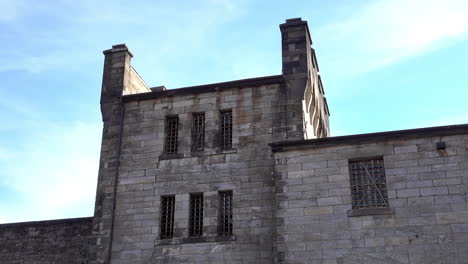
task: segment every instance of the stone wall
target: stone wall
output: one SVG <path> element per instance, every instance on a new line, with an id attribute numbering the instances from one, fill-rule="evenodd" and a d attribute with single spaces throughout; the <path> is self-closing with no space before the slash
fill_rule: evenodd
<path id="1" fill-rule="evenodd" d="M 88 253 L 89 247 L 93 247 L 94 241 L 91 236 L 92 218 L 76 218 L 74 219 L 67 219 L 44 221 L 7 224 L 0 225 L 0 263 L 4 264 L 23 263 L 38 263 L 57 264 L 68 263 L 72 264 L 77 263 L 81 264 L 88 263 Z"/>
<path id="2" fill-rule="evenodd" d="M 468 205 L 467 201 L 468 179 L 468 134 L 446 136 L 435 133 L 431 136 L 411 135 L 384 136 L 374 139 L 370 136 L 364 136 L 357 140 L 338 140 L 334 139 L 318 140 L 314 143 L 293 146 L 280 149 L 275 153 L 277 180 L 277 240 L 280 263 L 409 263 L 416 264 L 439 263 L 467 263 L 468 255 Z M 350 159 L 370 157 L 383 156 L 390 209 L 394 213 L 378 215 L 347 216 L 351 209 L 351 194 L 348 163 Z M 437 150 L 436 142 L 446 142 L 446 148 Z"/>
<path id="3" fill-rule="evenodd" d="M 112 254 L 112 263 L 158 263 L 273 263 L 274 222 L 273 215 L 274 206 L 273 155 L 267 143 L 283 137 L 279 112 L 283 111 L 284 105 L 282 87 L 280 83 L 250 87 L 223 89 L 195 94 L 190 93 L 138 101 L 134 100 L 125 104 L 125 110 L 122 143 L 121 164 L 119 170 Z M 234 208 L 234 235 L 229 237 L 217 237 L 218 192 L 222 190 L 233 190 Z M 202 238 L 188 238 L 189 193 L 204 193 L 204 232 Z M 175 216 L 175 233 L 173 239 L 159 240 L 159 232 L 161 195 L 176 195 Z M 233 150 L 224 151 L 219 150 L 217 137 L 219 130 L 219 110 L 232 109 L 233 117 Z M 170 155 L 163 154 L 165 117 L 171 115 L 179 115 L 179 128 L 178 153 Z M 191 153 L 191 125 L 192 113 L 204 112 L 206 119 L 205 151 Z"/>

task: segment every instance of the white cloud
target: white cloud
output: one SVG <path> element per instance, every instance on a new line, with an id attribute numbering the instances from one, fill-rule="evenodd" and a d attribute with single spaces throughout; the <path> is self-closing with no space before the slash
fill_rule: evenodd
<path id="1" fill-rule="evenodd" d="M 60 0 L 55 3 L 46 5 L 40 5 L 30 0 L 20 0 L 25 2 L 25 8 L 15 10 L 23 16 L 28 15 L 31 21 L 55 21 L 56 26 L 35 28 L 26 21 L 10 21 L 3 26 L 4 31 L 9 33 L 0 37 L 6 46 L 0 53 L 0 72 L 13 71 L 26 71 L 32 73 L 41 73 L 45 71 L 60 69 L 66 64 L 69 71 L 75 64 L 77 69 L 82 69 L 84 65 L 95 63 L 98 57 L 101 63 L 100 50 L 108 48 L 113 44 L 125 42 L 131 44 L 131 49 L 142 48 L 151 59 L 145 61 L 147 68 L 157 67 L 156 70 L 168 71 L 161 65 L 161 57 L 179 60 L 188 56 L 197 56 L 188 50 L 198 47 L 206 49 L 210 42 L 211 33 L 240 12 L 239 6 L 242 1 L 220 0 L 207 0 L 189 3 L 179 6 L 168 4 L 155 4 L 150 1 L 138 2 L 129 6 L 123 1 L 94 1 L 88 0 L 78 1 Z M 156 49 L 148 49 L 148 45 L 157 45 Z"/>
<path id="2" fill-rule="evenodd" d="M 334 54 L 321 54 L 321 61 L 328 62 L 339 68 L 334 70 L 351 73 L 364 72 L 400 61 L 409 57 L 419 55 L 438 48 L 450 41 L 460 37 L 468 32 L 468 0 L 448 0 L 444 1 L 434 0 L 378 0 L 357 10 L 349 17 L 340 22 L 325 26 L 317 31 L 318 39 L 327 39 L 327 43 L 317 43 L 321 46 L 328 46 L 327 50 Z"/>

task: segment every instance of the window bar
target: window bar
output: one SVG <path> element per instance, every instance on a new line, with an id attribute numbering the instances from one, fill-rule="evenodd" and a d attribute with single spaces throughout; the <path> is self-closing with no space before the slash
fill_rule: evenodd
<path id="1" fill-rule="evenodd" d="M 222 111 L 221 113 L 220 124 L 220 148 L 223 150 L 228 150 L 232 149 L 232 113 L 231 109 L 226 111 Z"/>
<path id="2" fill-rule="evenodd" d="M 194 151 L 203 151 L 204 149 L 205 133 L 205 114 L 203 113 L 195 113 L 194 115 L 193 113 L 192 126 L 192 146 L 191 150 Z"/>
<path id="3" fill-rule="evenodd" d="M 165 145 L 165 152 L 168 153 L 177 153 L 178 130 L 178 117 L 176 116 L 171 116 L 166 118 L 165 131 L 166 136 Z"/>
<path id="4" fill-rule="evenodd" d="M 175 196 L 162 196 L 161 199 L 161 210 L 160 231 L 160 238 L 163 239 L 173 238 L 174 226 L 174 218 L 175 200 Z"/>
<path id="5" fill-rule="evenodd" d="M 369 159 L 350 161 L 349 165 L 350 171 L 350 177 L 352 196 L 352 205 L 353 209 L 376 208 L 384 208 L 388 207 L 388 199 L 383 158 L 379 158 Z"/>
<path id="6" fill-rule="evenodd" d="M 232 196 L 232 191 L 221 191 L 223 192 L 219 192 L 219 205 L 218 228 L 218 235 L 221 236 L 227 236 L 232 235 L 233 231 L 233 211 L 232 200 L 233 194 Z"/>
<path id="7" fill-rule="evenodd" d="M 189 236 L 192 237 L 199 237 L 203 235 L 203 194 L 191 194 L 190 197 L 190 216 L 189 220 L 190 220 Z"/>

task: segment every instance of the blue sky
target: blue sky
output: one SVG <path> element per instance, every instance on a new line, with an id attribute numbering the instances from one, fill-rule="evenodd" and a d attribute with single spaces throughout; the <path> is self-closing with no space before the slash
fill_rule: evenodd
<path id="1" fill-rule="evenodd" d="M 164 85 L 173 88 L 281 73 L 281 54 L 279 25 L 287 18 L 299 17 L 308 20 L 331 113 L 330 121 L 332 136 L 452 124 L 468 123 L 468 75 L 466 69 L 468 52 L 468 0 L 439 0 L 260 1 L 232 0 L 168 1 L 129 1 L 60 0 L 52 1 L 14 0 L 0 0 L 0 121 L 0 223 L 86 216 L 92 216 L 98 165 L 101 131 L 99 100 L 103 62 L 102 50 L 110 48 L 112 44 L 126 43 L 135 55 L 132 64 L 150 86 Z"/>

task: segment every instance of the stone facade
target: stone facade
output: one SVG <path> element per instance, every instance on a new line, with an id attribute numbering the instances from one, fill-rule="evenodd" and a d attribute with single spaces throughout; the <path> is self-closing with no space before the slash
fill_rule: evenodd
<path id="1" fill-rule="evenodd" d="M 294 142 L 274 143 L 276 165 L 277 245 L 279 257 L 282 263 L 468 263 L 468 205 L 467 201 L 468 179 L 468 135 L 465 127 L 457 131 L 456 127 L 450 127 L 391 132 L 369 135 L 329 138 L 312 142 Z M 352 216 L 349 161 L 358 158 L 383 157 L 390 211 L 383 214 L 369 212 L 360 216 Z M 446 146 L 442 149 L 437 150 L 437 142 L 444 142 Z"/>
<path id="2" fill-rule="evenodd" d="M 87 245 L 88 251 L 83 263 L 318 263 L 324 264 L 363 263 L 466 263 L 468 248 L 468 154 L 468 125 L 441 127 L 329 138 L 329 112 L 307 23 L 299 19 L 290 19 L 280 26 L 282 37 L 282 74 L 242 80 L 168 90 L 163 87 L 148 87 L 131 65 L 132 54 L 123 43 L 103 52 L 105 57 L 101 99 L 103 133 L 94 218 L 86 223 L 86 232 L 91 232 L 92 243 L 72 243 L 78 251 Z M 350 178 L 350 160 L 377 157 L 383 160 L 385 172 L 385 207 L 356 209 Z M 194 150 L 195 117 L 198 113 L 203 115 L 203 146 Z M 225 191 L 232 193 L 232 218 L 221 221 L 227 204 L 219 199 Z M 18 247 L 9 246 L 0 255 L 0 264 L 4 256 L 17 256 Z M 196 209 L 192 197 L 204 197 Z M 197 224 L 202 232 L 196 235 L 189 231 Z M 219 232 L 222 225 L 233 226 L 227 233 Z M 163 203 L 174 198 L 174 207 Z M 55 260 L 66 257 L 55 251 Z"/>
<path id="3" fill-rule="evenodd" d="M 274 159 L 268 143 L 280 140 L 324 137 L 329 135 L 328 120 L 329 112 L 324 98 L 315 55 L 306 22 L 299 19 L 292 19 L 281 25 L 283 48 L 283 74 L 215 84 L 168 90 L 162 89 L 138 90 L 127 80 L 132 56 L 125 45 L 117 45 L 106 51 L 101 106 L 104 124 L 104 129 L 94 227 L 98 239 L 96 256 L 98 262 L 127 263 L 144 263 L 149 260 L 154 263 L 205 263 L 209 262 L 268 263 L 275 261 L 275 206 Z M 218 191 L 228 190 L 233 192 L 233 236 L 217 237 Z M 203 236 L 196 238 L 188 238 L 189 196 L 194 193 L 204 193 Z M 175 195 L 175 226 L 173 239 L 159 240 L 161 196 Z M 205 117 L 204 150 L 195 152 L 191 151 L 192 118 L 194 113 L 203 113 Z M 223 151 L 219 143 L 220 112 L 228 109 L 232 114 L 232 148 Z M 168 116 L 177 116 L 178 120 L 177 153 L 165 154 L 164 147 L 167 133 L 165 121 Z"/>

